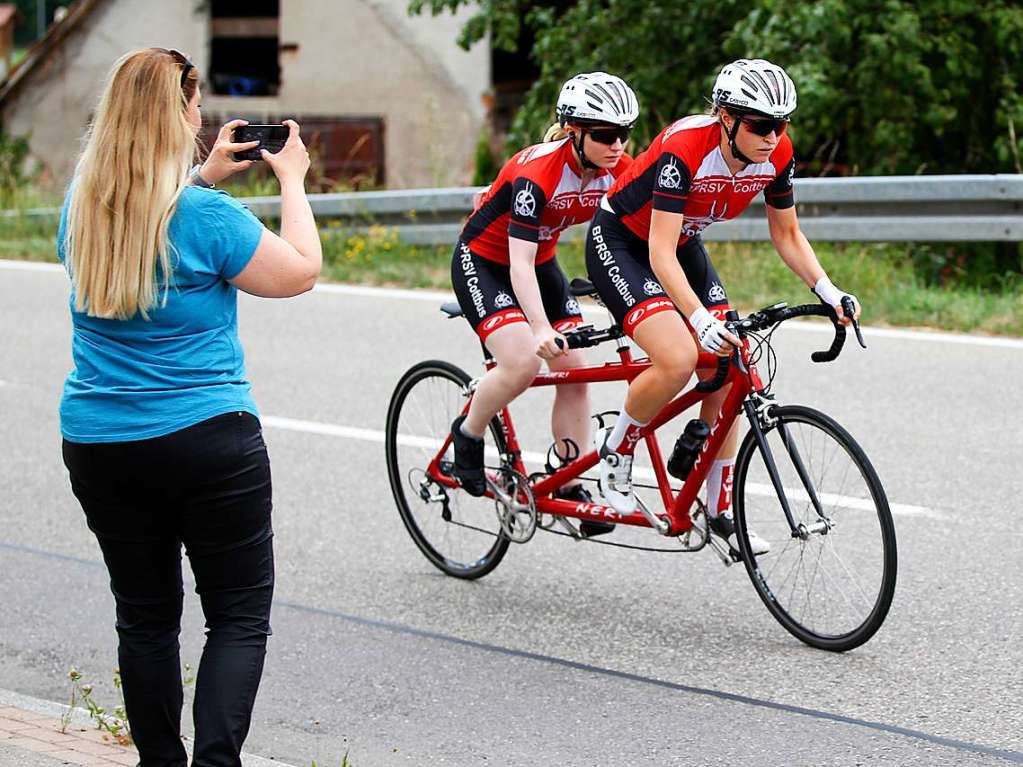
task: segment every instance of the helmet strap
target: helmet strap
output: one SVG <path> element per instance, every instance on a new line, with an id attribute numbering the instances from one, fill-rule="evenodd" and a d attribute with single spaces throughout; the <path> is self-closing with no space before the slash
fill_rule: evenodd
<path id="1" fill-rule="evenodd" d="M 587 158 L 584 150 L 585 130 L 579 129 L 577 138 L 573 139 L 573 145 L 579 157 L 581 168 L 588 170 L 599 170 L 599 167 Z"/>
<path id="2" fill-rule="evenodd" d="M 726 129 L 726 134 L 729 140 L 729 147 L 732 154 L 736 159 L 747 165 L 753 164 L 753 161 L 741 152 L 738 148 L 736 142 L 736 138 L 742 119 L 742 115 L 733 115 L 734 121 L 731 131 Z"/>

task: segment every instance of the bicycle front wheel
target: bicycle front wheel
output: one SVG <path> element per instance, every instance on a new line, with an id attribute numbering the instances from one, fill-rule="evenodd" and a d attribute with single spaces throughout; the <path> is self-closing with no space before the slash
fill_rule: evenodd
<path id="1" fill-rule="evenodd" d="M 401 517 L 412 539 L 430 562 L 448 575 L 465 579 L 480 578 L 498 565 L 508 549 L 509 541 L 502 531 L 494 510 L 494 500 L 484 497 L 476 498 L 459 488 L 452 488 L 431 479 L 427 472 L 449 433 L 452 421 L 463 411 L 466 403 L 465 391 L 470 379 L 466 372 L 447 362 L 433 360 L 417 364 L 407 371 L 397 384 L 388 409 L 385 436 L 386 463 L 393 495 Z M 493 419 L 486 439 L 487 463 L 494 466 L 506 447 L 499 420 Z M 440 460 L 441 471 L 447 475 L 454 460 L 453 448 L 449 446 Z"/>
<path id="2" fill-rule="evenodd" d="M 767 469 L 767 462 L 752 430 L 746 436 L 737 455 L 733 491 L 738 543 L 748 573 L 763 603 L 784 628 L 806 644 L 830 651 L 847 651 L 868 641 L 882 625 L 891 605 L 897 577 L 896 534 L 884 488 L 862 449 L 842 427 L 821 412 L 802 406 L 777 406 L 768 411 L 773 419 L 763 431 L 769 454 L 776 466 L 782 492 L 776 488 Z M 752 530 L 771 545 L 769 553 L 752 556 L 745 531 Z M 793 517 L 791 525 L 780 502 L 783 494 Z"/>

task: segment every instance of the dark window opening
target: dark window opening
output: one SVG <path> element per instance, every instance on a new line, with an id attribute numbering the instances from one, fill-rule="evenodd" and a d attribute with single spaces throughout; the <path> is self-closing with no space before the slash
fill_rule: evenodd
<path id="1" fill-rule="evenodd" d="M 211 19 L 210 66 L 209 82 L 213 93 L 221 95 L 244 96 L 276 96 L 280 81 L 279 44 L 279 0 L 212 0 L 210 7 Z"/>
<path id="2" fill-rule="evenodd" d="M 515 51 L 509 51 L 493 48 L 491 54 L 491 67 L 494 96 L 492 119 L 493 129 L 499 136 L 507 133 L 515 113 L 522 104 L 526 93 L 539 76 L 539 68 L 532 58 L 532 51 L 535 41 L 533 30 L 523 23 L 521 27 Z"/>
<path id="3" fill-rule="evenodd" d="M 515 51 L 506 51 L 491 47 L 491 68 L 494 97 L 491 119 L 494 132 L 499 135 L 504 135 L 508 130 L 515 114 L 524 101 L 527 92 L 539 77 L 540 69 L 533 57 L 533 50 L 535 43 L 535 35 L 532 27 L 527 24 L 523 15 L 520 21 L 520 29 Z M 531 5 L 551 8 L 555 8 L 560 16 L 578 0 L 543 0 Z M 554 104 L 550 111 L 553 115 Z"/>
<path id="4" fill-rule="evenodd" d="M 211 17 L 215 19 L 219 17 L 242 18 L 279 17 L 279 0 L 212 0 L 210 3 Z"/>

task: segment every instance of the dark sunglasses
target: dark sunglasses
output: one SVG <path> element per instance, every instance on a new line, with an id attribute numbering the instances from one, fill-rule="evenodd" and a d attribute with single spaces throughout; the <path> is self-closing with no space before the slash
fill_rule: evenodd
<path id="1" fill-rule="evenodd" d="M 184 88 L 189 72 L 194 68 L 194 64 L 182 53 L 174 49 L 164 49 L 176 62 L 182 66 L 182 71 L 180 79 L 180 86 Z"/>
<path id="2" fill-rule="evenodd" d="M 632 128 L 627 125 L 622 127 L 612 127 L 587 130 L 587 134 L 596 142 L 609 146 L 614 144 L 617 140 L 621 140 L 623 144 L 628 141 Z"/>
<path id="3" fill-rule="evenodd" d="M 753 134 L 761 137 L 765 137 L 775 132 L 779 137 L 785 133 L 789 122 L 787 119 L 756 119 L 742 118 L 742 124 Z"/>

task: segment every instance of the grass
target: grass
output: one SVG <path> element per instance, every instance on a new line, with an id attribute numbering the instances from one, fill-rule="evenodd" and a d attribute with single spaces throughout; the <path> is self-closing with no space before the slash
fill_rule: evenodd
<path id="1" fill-rule="evenodd" d="M 814 243 L 819 258 L 836 284 L 855 293 L 864 307 L 864 320 L 869 324 L 923 327 L 960 331 L 1023 336 L 1023 280 L 1008 279 L 1000 290 L 991 291 L 951 284 L 929 285 L 913 270 L 906 245 L 881 243 L 819 243 Z M 449 290 L 452 246 L 409 246 L 402 244 L 395 229 L 374 225 L 357 233 L 341 231 L 324 234 L 324 279 L 336 282 Z M 749 310 L 780 301 L 803 304 L 813 298 L 798 279 L 786 268 L 769 243 L 708 243 L 707 247 L 734 306 L 741 310 Z M 0 219 L 0 258 L 55 261 L 55 221 L 22 217 Z M 586 275 L 581 244 L 565 243 L 559 250 L 559 259 L 568 276 Z M 54 203 L 46 200 L 32 200 L 26 207 Z"/>

